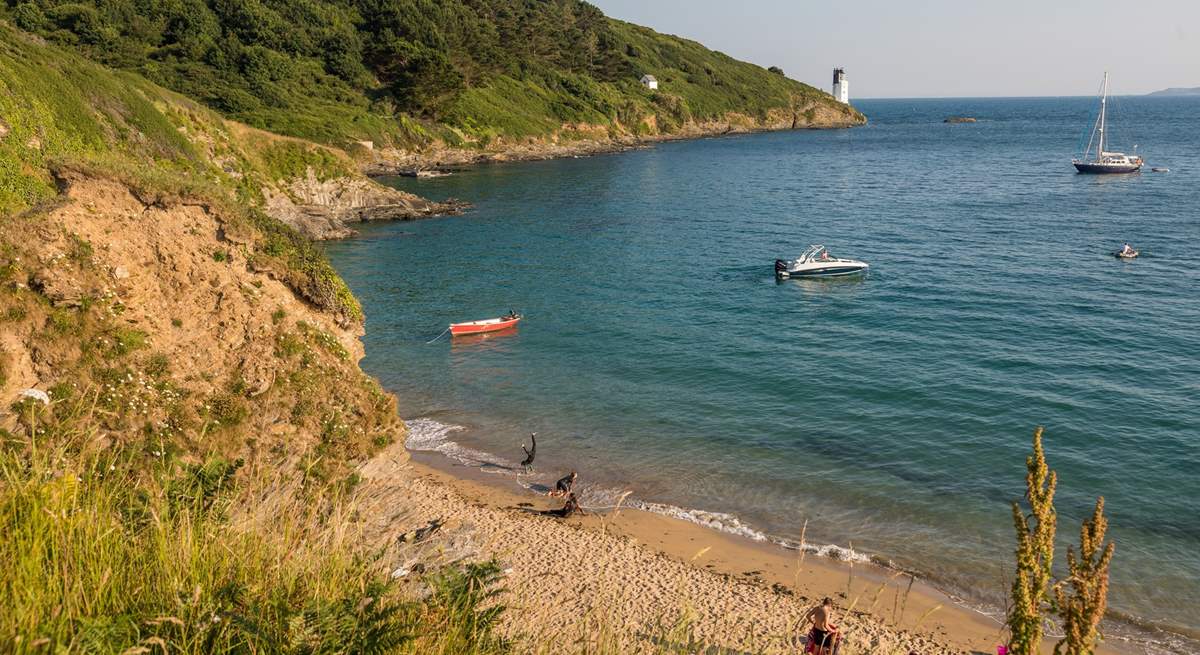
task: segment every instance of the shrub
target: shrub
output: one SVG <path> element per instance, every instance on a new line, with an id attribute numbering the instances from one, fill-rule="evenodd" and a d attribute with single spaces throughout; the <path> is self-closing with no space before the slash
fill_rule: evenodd
<path id="1" fill-rule="evenodd" d="M 207 416 L 211 424 L 222 427 L 233 427 L 242 423 L 248 415 L 249 411 L 244 400 L 233 393 L 218 393 L 211 396 L 206 404 Z"/>
<path id="2" fill-rule="evenodd" d="M 1012 511 L 1017 537 L 1017 570 L 1012 589 L 1012 604 L 1008 616 L 1008 624 L 1011 634 L 1010 650 L 1016 655 L 1037 655 L 1043 631 L 1042 616 L 1043 604 L 1049 599 L 1056 521 L 1053 499 L 1057 481 L 1056 473 L 1048 469 L 1042 446 L 1043 429 L 1039 426 L 1033 436 L 1033 453 L 1026 460 L 1026 496 L 1031 510 L 1029 515 L 1025 514 L 1018 503 L 1013 502 Z"/>
<path id="3" fill-rule="evenodd" d="M 1055 645 L 1054 654 L 1085 655 L 1092 653 L 1099 635 L 1098 626 L 1105 612 L 1109 567 L 1115 547 L 1113 543 L 1104 544 L 1107 522 L 1103 514 L 1103 498 L 1098 499 L 1092 517 L 1082 524 L 1079 557 L 1072 548 L 1068 549 L 1068 578 L 1054 583 L 1052 570 L 1056 524 L 1056 514 L 1053 503 L 1058 475 L 1047 466 L 1042 445 L 1043 428 L 1038 427 L 1033 435 L 1033 452 L 1026 460 L 1026 496 L 1030 509 L 1028 516 L 1015 501 L 1012 508 L 1017 537 L 1016 562 L 1017 566 L 1007 624 L 1010 634 L 1009 650 L 1016 655 L 1038 655 L 1043 633 L 1043 615 L 1051 610 L 1061 618 L 1065 637 Z"/>
<path id="4" fill-rule="evenodd" d="M 1102 496 L 1097 501 L 1092 517 L 1083 523 L 1081 528 L 1079 557 L 1072 548 L 1067 549 L 1069 579 L 1058 584 L 1055 589 L 1056 606 L 1063 625 L 1064 638 L 1055 645 L 1054 655 L 1089 655 L 1093 653 L 1099 636 L 1099 624 L 1105 613 L 1110 563 L 1115 550 L 1115 543 L 1103 544 L 1108 523 L 1103 514 L 1104 500 Z"/>
<path id="5" fill-rule="evenodd" d="M 108 349 L 109 356 L 120 357 L 128 354 L 136 350 L 146 347 L 146 340 L 147 334 L 140 330 L 124 328 L 119 328 L 110 332 L 109 336 L 111 340 Z"/>

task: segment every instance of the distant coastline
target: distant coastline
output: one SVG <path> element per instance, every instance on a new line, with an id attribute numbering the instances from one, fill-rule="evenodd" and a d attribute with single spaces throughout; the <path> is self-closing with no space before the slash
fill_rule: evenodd
<path id="1" fill-rule="evenodd" d="M 1195 87 L 1173 87 L 1152 92 L 1146 95 L 1151 96 L 1170 96 L 1174 97 L 1187 96 L 1200 96 L 1200 86 Z"/>

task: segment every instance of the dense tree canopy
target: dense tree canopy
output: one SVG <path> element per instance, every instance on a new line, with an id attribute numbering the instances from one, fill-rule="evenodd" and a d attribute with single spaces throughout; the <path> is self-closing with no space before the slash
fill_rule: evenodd
<path id="1" fill-rule="evenodd" d="M 16 26 L 78 50 L 108 66 L 137 71 L 158 83 L 195 98 L 235 118 L 276 131 L 321 138 L 328 122 L 364 122 L 399 112 L 432 122 L 480 131 L 496 127 L 496 133 L 536 133 L 557 122 L 612 122 L 650 103 L 633 84 L 646 71 L 669 83 L 677 72 L 676 102 L 691 116 L 737 109 L 755 111 L 788 103 L 788 97 L 813 91 L 779 76 L 766 87 L 754 78 L 765 71 L 704 49 L 697 44 L 608 19 L 594 5 L 574 0 L 2 0 Z"/>

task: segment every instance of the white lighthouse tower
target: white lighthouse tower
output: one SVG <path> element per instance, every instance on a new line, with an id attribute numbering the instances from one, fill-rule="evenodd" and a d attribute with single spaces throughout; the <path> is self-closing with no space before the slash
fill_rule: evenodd
<path id="1" fill-rule="evenodd" d="M 843 68 L 836 68 L 833 72 L 833 81 L 832 94 L 835 99 L 842 103 L 847 104 L 849 103 L 848 81 Z"/>

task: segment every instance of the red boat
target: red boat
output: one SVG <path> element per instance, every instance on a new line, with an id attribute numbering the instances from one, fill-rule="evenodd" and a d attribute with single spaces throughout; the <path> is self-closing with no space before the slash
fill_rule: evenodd
<path id="1" fill-rule="evenodd" d="M 498 331 L 514 327 L 522 318 L 521 314 L 511 313 L 502 317 L 483 320 L 450 324 L 449 329 L 452 336 L 462 336 L 479 334 Z"/>

